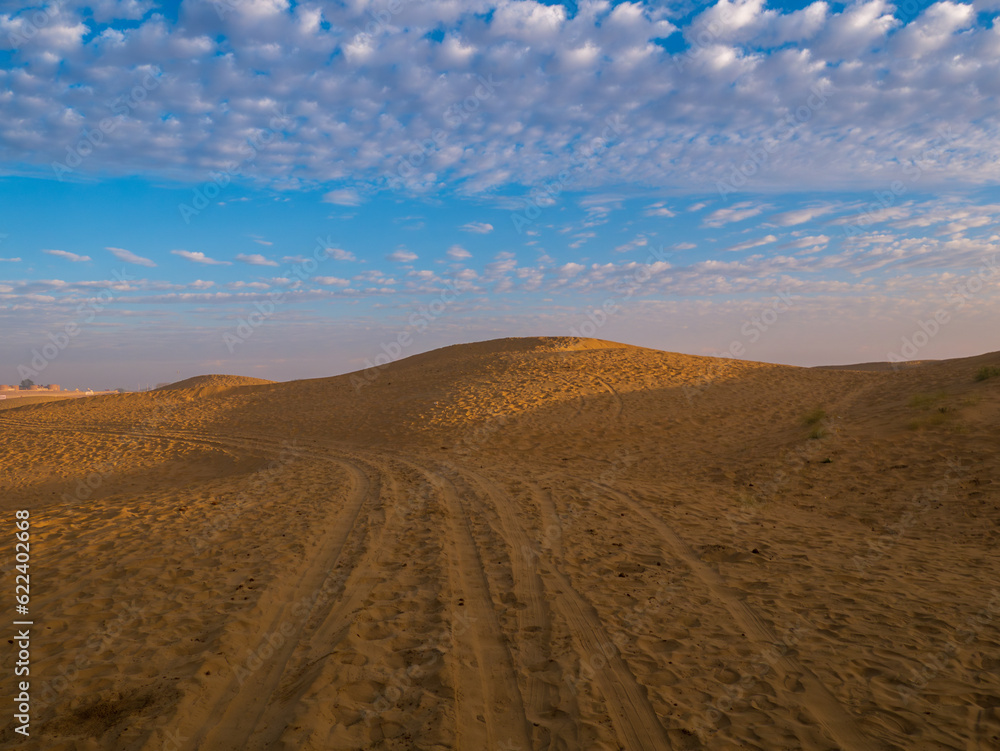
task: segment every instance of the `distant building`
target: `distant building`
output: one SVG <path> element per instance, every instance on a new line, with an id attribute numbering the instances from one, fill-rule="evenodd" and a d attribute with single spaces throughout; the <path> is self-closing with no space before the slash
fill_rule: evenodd
<path id="1" fill-rule="evenodd" d="M 0 391 L 11 391 L 18 390 L 16 386 L 10 385 L 0 385 Z"/>
<path id="2" fill-rule="evenodd" d="M 61 390 L 61 389 L 60 385 L 56 384 L 51 384 L 47 387 L 49 391 L 57 392 Z"/>

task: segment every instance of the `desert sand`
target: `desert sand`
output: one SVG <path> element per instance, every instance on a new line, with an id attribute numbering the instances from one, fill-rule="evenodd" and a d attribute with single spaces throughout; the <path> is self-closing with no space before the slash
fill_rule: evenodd
<path id="1" fill-rule="evenodd" d="M 26 742 L 4 721 L 0 747 L 59 749 L 770 749 L 998 749 L 1000 740 L 1000 378 L 976 381 L 977 368 L 1000 364 L 999 354 L 904 368 L 816 369 L 687 356 L 593 340 L 539 337 L 460 345 L 412 357 L 366 373 L 285 383 L 226 376 L 202 376 L 151 393 L 98 396 L 0 410 L 0 490 L 5 520 L 27 507 L 32 517 L 32 735 Z M 13 695 L 12 649 L 4 650 L 4 696 Z M 5 534 L 3 567 L 13 585 L 12 535 Z"/>

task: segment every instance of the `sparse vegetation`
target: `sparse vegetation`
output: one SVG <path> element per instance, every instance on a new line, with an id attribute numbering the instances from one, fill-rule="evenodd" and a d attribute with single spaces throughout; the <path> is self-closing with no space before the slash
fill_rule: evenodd
<path id="1" fill-rule="evenodd" d="M 950 395 L 945 391 L 941 390 L 934 393 L 913 395 L 908 405 L 912 408 L 922 410 L 927 415 L 912 420 L 905 426 L 910 430 L 919 430 L 937 427 L 949 422 L 950 418 L 958 413 L 958 408 L 952 403 L 940 403 Z"/>
<path id="2" fill-rule="evenodd" d="M 907 428 L 911 430 L 916 430 L 939 426 L 945 422 L 947 418 L 943 412 L 936 412 L 923 418 L 913 420 L 907 424 Z"/>
<path id="3" fill-rule="evenodd" d="M 760 493 L 756 493 L 745 490 L 740 490 L 737 496 L 737 500 L 738 504 L 741 508 L 748 509 L 757 507 L 766 502 L 766 498 Z"/>
<path id="4" fill-rule="evenodd" d="M 909 402 L 909 407 L 927 409 L 933 406 L 938 402 L 947 397 L 947 392 L 943 391 L 939 391 L 932 394 L 922 394 L 914 395 Z"/>
<path id="5" fill-rule="evenodd" d="M 828 435 L 828 431 L 821 424 L 817 424 L 809 431 L 809 439 L 816 440 L 824 438 Z"/>
<path id="6" fill-rule="evenodd" d="M 826 418 L 827 414 L 823 408 L 816 408 L 808 413 L 803 417 L 803 421 L 806 426 L 813 426 L 817 425 Z"/>
<path id="7" fill-rule="evenodd" d="M 983 366 L 976 372 L 975 379 L 977 382 L 1000 376 L 1000 366 Z"/>

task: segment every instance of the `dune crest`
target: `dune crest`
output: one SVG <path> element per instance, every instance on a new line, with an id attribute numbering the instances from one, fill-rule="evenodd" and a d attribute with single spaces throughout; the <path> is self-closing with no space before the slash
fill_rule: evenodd
<path id="1" fill-rule="evenodd" d="M 1000 589 L 992 584 L 1000 567 L 1000 378 L 979 372 L 1000 364 L 1000 352 L 893 371 L 803 368 L 674 354 L 595 340 L 538 337 L 457 345 L 348 375 L 281 383 L 227 376 L 201 376 L 149 393 L 102 396 L 2 410 L 0 425 L 9 461 L 0 466 L 0 498 L 5 509 L 31 507 L 33 544 L 46 585 L 32 606 L 45 634 L 33 642 L 34 739 L 52 749 L 631 749 L 916 749 L 1000 747 Z M 0 730 L 0 748 L 21 747 L 9 724 Z"/>
<path id="2" fill-rule="evenodd" d="M 194 398 L 202 398 L 229 393 L 237 389 L 244 389 L 255 386 L 271 385 L 276 382 L 270 380 L 240 376 L 214 374 L 197 376 L 154 389 L 158 392 L 185 392 L 185 395 Z"/>

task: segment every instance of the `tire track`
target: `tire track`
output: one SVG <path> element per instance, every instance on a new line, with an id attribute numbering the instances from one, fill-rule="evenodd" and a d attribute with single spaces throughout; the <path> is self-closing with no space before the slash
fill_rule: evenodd
<path id="1" fill-rule="evenodd" d="M 455 613 L 472 613 L 467 628 L 452 628 L 456 711 L 457 748 L 465 749 L 494 749 L 502 747 L 528 749 L 532 748 L 524 707 L 509 647 L 500 625 L 481 556 L 474 538 L 462 498 L 450 480 L 441 474 L 406 460 L 396 459 L 421 473 L 437 491 L 448 511 L 447 552 L 452 599 L 451 610 Z"/>
<path id="2" fill-rule="evenodd" d="M 386 537 L 389 532 L 397 530 L 398 514 L 394 513 L 396 494 L 380 493 L 380 504 L 368 517 L 369 524 L 365 528 L 367 543 L 363 552 L 353 565 L 330 609 L 317 614 L 317 622 L 309 626 L 309 635 L 296 646 L 302 654 L 294 665 L 290 665 L 281 677 L 281 685 L 275 686 L 254 732 L 248 733 L 245 748 L 267 749 L 276 747 L 287 726 L 281 717 L 289 717 L 288 708 L 299 703 L 321 676 L 324 661 L 347 634 L 365 600 L 382 577 L 378 574 L 386 548 Z M 389 477 L 380 472 L 380 484 L 383 488 Z M 383 516 L 382 521 L 371 524 L 372 515 Z M 384 508 L 390 503 L 388 513 Z M 372 528 L 378 531 L 370 535 Z"/>
<path id="3" fill-rule="evenodd" d="M 704 562 L 690 546 L 664 521 L 628 496 L 605 485 L 599 484 L 602 489 L 645 520 L 666 545 L 673 556 L 683 561 L 705 587 L 727 610 L 749 639 L 763 645 L 779 645 L 782 641 L 761 615 L 743 600 L 738 592 L 729 586 L 716 570 Z M 801 703 L 840 747 L 852 751 L 876 751 L 880 747 L 860 731 L 855 720 L 826 687 L 809 669 L 786 653 L 780 654 L 773 664 L 780 678 L 796 677 L 804 688 L 798 696 L 789 696 L 788 707 Z"/>
<path id="4" fill-rule="evenodd" d="M 551 656 L 552 631 L 551 611 L 543 582 L 534 561 L 538 558 L 539 549 L 520 525 L 513 523 L 509 497 L 484 476 L 448 463 L 444 468 L 455 478 L 471 489 L 477 485 L 479 490 L 469 495 L 489 498 L 491 507 L 479 502 L 481 512 L 495 519 L 502 529 L 501 535 L 508 548 L 513 584 L 513 593 L 518 603 L 516 614 L 518 625 L 517 649 L 520 659 L 519 671 L 525 683 L 525 707 L 528 718 L 534 726 L 546 728 L 548 738 L 542 738 L 536 732 L 532 748 L 578 748 L 580 744 L 578 730 L 571 718 L 580 716 L 574 695 L 572 705 L 563 710 L 559 710 L 559 686 L 562 682 L 562 668 Z M 558 667 L 558 679 L 543 680 L 543 674 L 552 672 L 553 667 Z"/>
<path id="5" fill-rule="evenodd" d="M 363 471 L 353 463 L 340 459 L 334 461 L 347 470 L 353 481 L 347 505 L 328 522 L 320 537 L 317 554 L 308 561 L 305 570 L 290 590 L 272 592 L 273 603 L 260 603 L 261 608 L 271 612 L 250 638 L 251 645 L 266 643 L 268 635 L 286 632 L 285 624 L 292 624 L 290 633 L 263 666 L 245 679 L 235 674 L 226 685 L 204 695 L 192 693 L 174 715 L 182 721 L 176 733 L 190 739 L 190 748 L 243 750 L 264 714 L 269 700 L 275 692 L 294 652 L 313 629 L 324 622 L 335 602 L 321 594 L 351 535 L 355 529 L 363 507 L 372 496 L 372 483 Z M 297 614 L 308 601 L 304 614 Z"/>
<path id="6" fill-rule="evenodd" d="M 619 738 L 625 749 L 668 749 L 672 747 L 665 730 L 650 702 L 645 690 L 640 685 L 617 647 L 604 628 L 596 609 L 577 592 L 566 575 L 554 567 L 549 572 L 561 584 L 556 601 L 568 621 L 576 627 L 573 632 L 580 649 L 591 655 L 600 654 L 607 666 L 596 671 L 593 678 L 609 706 Z M 526 482 L 542 517 L 545 528 L 557 530 L 558 534 L 547 537 L 550 550 L 559 559 L 562 555 L 562 524 L 549 493 L 531 482 Z"/>
<path id="7" fill-rule="evenodd" d="M 626 749 L 670 749 L 671 745 L 665 730 L 649 700 L 646 691 L 638 682 L 604 628 L 597 611 L 575 589 L 567 576 L 560 571 L 551 557 L 537 556 L 538 571 L 529 570 L 517 552 L 535 549 L 514 513 L 516 502 L 506 493 L 480 474 L 463 468 L 462 473 L 472 478 L 487 490 L 496 509 L 506 539 L 514 551 L 511 562 L 517 561 L 515 581 L 520 579 L 534 590 L 533 595 L 541 599 L 546 591 L 567 623 L 579 654 L 592 657 L 599 653 L 606 662 L 606 668 L 595 672 L 594 677 L 620 742 Z M 554 581 L 554 586 L 543 587 L 541 574 Z M 533 574 L 538 585 L 530 584 Z M 549 519 L 550 525 L 559 523 Z"/>
<path id="8" fill-rule="evenodd" d="M 376 564 L 386 524 L 363 524 L 363 539 L 375 536 L 341 587 L 329 588 L 328 581 L 356 529 L 364 506 L 373 506 L 378 492 L 379 479 L 371 480 L 356 461 L 334 457 L 325 452 L 306 449 L 293 451 L 294 456 L 332 462 L 346 471 L 353 482 L 346 506 L 329 521 L 317 546 L 318 550 L 292 589 L 264 592 L 258 605 L 267 614 L 247 640 L 254 646 L 266 643 L 267 636 L 279 633 L 287 635 L 264 665 L 246 678 L 234 674 L 228 682 L 215 684 L 214 690 L 193 693 L 176 709 L 175 718 L 189 718 L 173 731 L 190 742 L 189 748 L 226 749 L 269 748 L 286 728 L 276 720 L 281 710 L 302 696 L 318 673 L 317 665 L 349 628 L 351 613 L 375 582 L 363 575 Z M 117 436 L 160 441 L 174 441 L 268 455 L 288 454 L 288 443 L 230 436 L 213 436 L 187 431 L 127 431 L 22 423 L 18 427 L 37 430 Z M 275 698 L 283 679 L 291 683 L 284 697 Z M 326 589 L 341 589 L 348 599 L 336 599 Z M 159 747 L 154 735 L 146 740 L 145 749 Z M 298 671 L 290 680 L 285 674 L 297 662 Z"/>
<path id="9" fill-rule="evenodd" d="M 619 393 L 612 385 L 602 378 L 594 375 L 594 379 L 604 387 L 613 397 L 617 405 L 617 409 L 612 419 L 618 420 L 622 417 L 624 410 L 624 403 Z"/>

